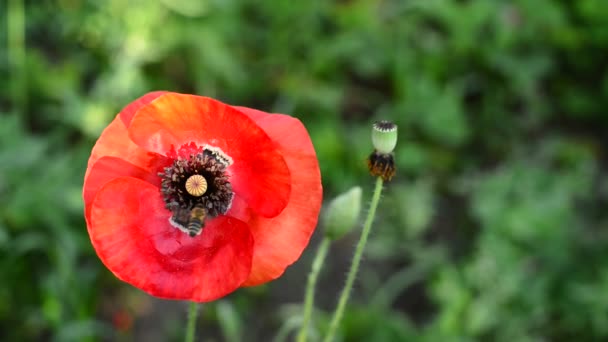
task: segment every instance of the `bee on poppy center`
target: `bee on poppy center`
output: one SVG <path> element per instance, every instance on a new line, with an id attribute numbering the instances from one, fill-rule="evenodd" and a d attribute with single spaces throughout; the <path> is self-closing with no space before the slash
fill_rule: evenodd
<path id="1" fill-rule="evenodd" d="M 205 222 L 225 213 L 230 209 L 234 195 L 229 180 L 229 175 L 226 171 L 226 165 L 219 149 L 208 150 L 209 147 L 197 147 L 192 143 L 181 147 L 176 153 L 173 164 L 164 168 L 158 175 L 161 179 L 161 191 L 166 208 L 173 213 L 169 220 L 172 226 L 191 236 L 196 236 L 201 232 Z"/>
<path id="2" fill-rule="evenodd" d="M 187 226 L 188 234 L 193 237 L 199 234 L 204 227 L 204 223 L 206 216 L 206 210 L 201 204 L 197 204 L 191 211 Z"/>

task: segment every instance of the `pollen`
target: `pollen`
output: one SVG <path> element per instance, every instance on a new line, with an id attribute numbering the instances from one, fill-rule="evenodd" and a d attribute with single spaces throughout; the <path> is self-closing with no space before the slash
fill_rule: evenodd
<path id="1" fill-rule="evenodd" d="M 198 197 L 204 195 L 207 190 L 207 180 L 202 175 L 194 174 L 188 178 L 185 184 L 185 188 L 188 193 L 193 196 Z"/>

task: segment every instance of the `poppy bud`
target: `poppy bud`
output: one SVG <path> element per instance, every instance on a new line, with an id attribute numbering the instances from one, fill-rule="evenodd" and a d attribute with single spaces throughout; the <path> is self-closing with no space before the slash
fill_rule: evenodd
<path id="1" fill-rule="evenodd" d="M 326 234 L 330 239 L 335 240 L 340 238 L 350 231 L 356 224 L 358 220 L 361 207 L 361 187 L 356 186 L 338 196 L 331 201 L 325 213 Z"/>

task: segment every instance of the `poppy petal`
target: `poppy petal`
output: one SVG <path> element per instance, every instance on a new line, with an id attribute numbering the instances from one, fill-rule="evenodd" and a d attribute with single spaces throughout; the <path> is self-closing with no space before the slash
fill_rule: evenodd
<path id="1" fill-rule="evenodd" d="M 291 189 L 290 173 L 284 158 L 268 135 L 251 119 L 239 111 L 218 101 L 205 97 L 173 93 L 165 93 L 139 110 L 132 119 L 128 128 L 130 136 L 135 143 L 147 150 L 165 155 L 173 149 L 177 149 L 182 145 L 194 142 L 199 146 L 207 145 L 219 148 L 235 162 L 227 169 L 230 174 L 230 179 L 235 195 L 243 198 L 254 212 L 265 217 L 277 216 L 287 205 Z"/>
<path id="2" fill-rule="evenodd" d="M 108 182 L 96 195 L 91 210 L 91 222 L 89 232 L 92 243 L 102 261 L 118 278 L 160 298 L 190 300 L 200 302 L 211 301 L 226 295 L 239 287 L 249 274 L 251 266 L 253 239 L 246 223 L 231 217 L 221 216 L 208 221 L 201 234 L 193 238 L 170 225 L 168 220 L 171 214 L 165 208 L 157 187 L 139 179 L 128 177 L 121 177 Z"/>
<path id="3" fill-rule="evenodd" d="M 252 269 L 251 274 L 243 286 L 252 286 L 261 284 L 277 278 L 284 273 L 285 269 L 299 258 L 316 227 L 322 200 L 322 187 L 319 167 L 314 148 L 305 127 L 298 119 L 282 114 L 271 114 L 243 107 L 235 107 L 256 121 L 267 133 L 280 148 L 291 172 L 292 184 L 291 196 L 288 205 L 281 214 L 273 218 L 265 218 L 254 214 L 248 223 L 255 241 Z"/>
<path id="4" fill-rule="evenodd" d="M 132 118 L 137 112 L 141 108 L 157 98 L 167 92 L 165 91 L 155 91 L 146 94 L 134 101 L 129 104 L 125 107 L 123 109 L 120 113 L 120 117 L 124 124 L 124 125 L 128 127 L 130 123 Z"/>
<path id="5" fill-rule="evenodd" d="M 154 173 L 157 172 L 158 168 L 170 164 L 170 161 L 165 157 L 159 154 L 151 152 L 141 148 L 130 140 L 127 129 L 121 120 L 118 115 L 102 133 L 92 150 L 91 155 L 88 161 L 87 170 L 85 174 L 85 181 L 93 165 L 101 158 L 105 156 L 111 156 L 120 158 L 130 163 Z"/>
<path id="6" fill-rule="evenodd" d="M 156 175 L 159 170 L 172 162 L 165 157 L 158 154 L 146 151 L 132 142 L 128 136 L 128 131 L 118 115 L 103 132 L 93 148 L 89 159 L 84 181 L 83 194 L 85 205 L 85 219 L 89 221 L 90 206 L 96 192 L 107 182 L 114 178 L 122 176 L 131 176 L 149 181 L 153 184 L 157 184 L 160 180 Z M 97 165 L 99 161 L 104 158 L 113 158 L 104 160 L 101 164 Z M 98 174 L 92 174 L 96 172 L 101 172 Z"/>
<path id="7" fill-rule="evenodd" d="M 242 221 L 246 222 L 250 219 L 251 215 L 251 211 L 249 207 L 245 201 L 241 198 L 236 195 L 233 199 L 231 206 L 227 213 L 225 215 L 238 219 Z"/>
<path id="8" fill-rule="evenodd" d="M 108 182 L 116 178 L 128 176 L 140 179 L 158 187 L 160 186 L 160 179 L 156 174 L 116 157 L 110 157 L 106 156 L 101 158 L 94 164 L 85 180 L 83 194 L 85 209 L 85 218 L 89 223 L 90 217 L 90 211 L 93 200 L 97 192 Z"/>

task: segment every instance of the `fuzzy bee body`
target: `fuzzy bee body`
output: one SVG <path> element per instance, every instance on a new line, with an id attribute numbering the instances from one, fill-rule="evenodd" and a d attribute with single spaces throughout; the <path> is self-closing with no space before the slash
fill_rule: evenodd
<path id="1" fill-rule="evenodd" d="M 202 205 L 198 204 L 191 210 L 187 226 L 187 230 L 189 235 L 193 237 L 199 234 L 204 227 L 204 223 L 206 216 L 206 210 Z"/>

